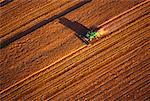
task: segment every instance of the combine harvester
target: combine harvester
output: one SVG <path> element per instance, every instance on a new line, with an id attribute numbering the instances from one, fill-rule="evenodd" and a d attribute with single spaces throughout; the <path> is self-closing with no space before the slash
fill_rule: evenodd
<path id="1" fill-rule="evenodd" d="M 102 29 L 96 30 L 92 30 L 88 32 L 85 34 L 76 34 L 85 44 L 90 45 L 94 43 L 97 39 L 101 38 L 106 35 L 106 31 L 105 30 L 101 28 Z"/>
<path id="2" fill-rule="evenodd" d="M 76 36 L 82 40 L 85 44 L 89 45 L 93 44 L 96 40 L 97 39 L 98 41 L 98 39 L 103 37 L 107 34 L 103 27 L 96 27 L 94 26 L 90 28 L 88 28 L 80 23 L 79 23 L 76 21 L 71 21 L 66 18 L 63 17 L 58 19 L 60 20 L 59 22 L 68 28 L 69 28 L 74 31 Z"/>

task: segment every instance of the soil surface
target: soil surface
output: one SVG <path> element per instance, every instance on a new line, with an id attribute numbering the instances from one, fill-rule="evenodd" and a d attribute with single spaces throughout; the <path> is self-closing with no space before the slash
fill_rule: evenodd
<path id="1" fill-rule="evenodd" d="M 150 3 L 149 0 L 7 0 L 1 0 L 0 3 L 1 7 L 0 8 L 0 97 L 2 101 L 42 101 L 46 100 L 51 101 L 72 101 L 76 100 L 101 101 L 105 100 L 112 101 L 116 100 L 125 101 L 130 101 L 135 100 L 139 101 L 150 100 L 150 41 L 150 37 L 149 30 L 150 32 L 149 21 L 150 17 L 149 12 Z M 91 44 L 87 45 L 76 35 L 84 33 L 93 28 L 98 29 L 104 29 L 104 35 L 99 38 L 91 41 Z"/>

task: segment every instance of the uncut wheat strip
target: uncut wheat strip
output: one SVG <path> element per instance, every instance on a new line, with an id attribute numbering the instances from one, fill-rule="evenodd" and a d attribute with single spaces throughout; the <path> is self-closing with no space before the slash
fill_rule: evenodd
<path id="1" fill-rule="evenodd" d="M 139 18 L 139 16 L 150 12 L 150 9 L 149 11 L 148 7 L 150 4 L 148 1 L 144 1 L 146 2 L 143 2 L 126 11 L 121 14 L 120 14 L 116 16 L 111 19 L 110 19 L 102 24 L 101 25 L 97 25 L 98 27 L 99 29 L 100 27 L 99 31 L 100 29 L 101 31 L 101 27 L 105 32 L 105 30 L 109 32 L 111 32 L 115 30 L 120 26 L 126 25 L 124 24 L 126 23 L 130 23 L 134 18 L 135 20 Z M 107 23 L 108 21 L 109 23 L 109 24 Z M 110 33 L 105 33 L 108 34 Z M 134 15 L 136 16 L 133 16 Z M 117 19 L 118 18 L 120 19 Z M 118 23 L 119 22 L 121 23 Z"/>
<path id="2" fill-rule="evenodd" d="M 82 96 L 85 93 L 81 92 L 83 93 L 80 92 L 84 90 L 81 89 L 84 89 L 86 93 L 88 90 L 89 92 L 89 88 L 96 87 L 97 84 L 98 86 L 98 81 L 96 80 L 95 79 L 99 77 L 103 77 L 100 79 L 102 79 L 101 81 L 109 80 L 112 79 L 107 77 L 109 77 L 108 73 L 111 72 L 113 73 L 114 71 L 118 71 L 124 67 L 120 68 L 116 68 L 119 67 L 122 65 L 126 66 L 130 66 L 131 65 L 130 60 L 136 58 L 138 58 L 139 54 L 136 53 L 139 52 L 141 48 L 138 47 L 138 51 L 136 48 L 133 52 L 133 49 L 132 51 L 117 59 L 113 62 L 100 68 L 100 69 L 92 73 L 92 74 L 96 76 L 96 78 L 92 79 L 92 75 L 91 74 L 89 75 L 85 78 L 79 82 L 79 81 L 76 83 L 72 85 L 70 86 L 72 87 L 68 87 L 60 92 L 60 94 L 55 94 L 57 95 L 52 96 L 52 99 L 54 99 L 58 96 L 62 98 L 66 95 L 69 97 L 71 97 L 70 93 L 72 93 L 75 97 L 75 95 L 79 95 L 78 97 Z M 115 64 L 118 63 L 120 64 L 118 64 L 114 67 L 110 69 L 106 69 L 112 66 L 109 65 Z M 79 83 L 82 86 L 84 87 L 78 88 Z M 69 90 L 73 90 L 72 89 L 76 91 L 72 92 Z M 134 54 L 131 56 L 133 57 L 128 57 L 132 55 L 130 54 Z M 127 57 L 131 58 L 129 59 L 125 57 Z M 75 87 L 73 86 L 77 85 L 77 87 Z M 111 76 L 114 77 L 114 75 Z M 87 78 L 88 80 L 88 81 L 86 80 Z M 94 83 L 91 82 L 96 82 Z M 120 59 L 121 57 L 121 61 Z M 144 49 L 145 51 L 145 48 Z M 140 53 L 141 55 L 141 52 Z M 123 73 L 123 70 L 122 71 Z"/>

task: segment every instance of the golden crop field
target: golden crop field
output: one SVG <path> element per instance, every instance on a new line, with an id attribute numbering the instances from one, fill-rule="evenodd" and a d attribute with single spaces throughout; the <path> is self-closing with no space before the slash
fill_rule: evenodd
<path id="1" fill-rule="evenodd" d="M 1 0 L 0 3 L 0 75 L 0 97 L 1 101 L 149 101 L 150 99 L 150 21 L 150 4 L 149 0 Z M 92 28 L 104 29 L 104 36 L 94 40 L 88 46 L 76 35 L 84 33 Z"/>

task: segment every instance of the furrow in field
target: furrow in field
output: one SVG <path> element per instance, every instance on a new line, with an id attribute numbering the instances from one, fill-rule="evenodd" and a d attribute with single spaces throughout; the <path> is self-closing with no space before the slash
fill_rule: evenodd
<path id="1" fill-rule="evenodd" d="M 132 67 L 138 64 L 131 64 L 131 60 L 133 60 L 137 58 L 139 58 L 140 54 L 143 54 L 143 52 L 139 54 L 137 54 L 141 48 L 137 49 L 139 50 L 134 50 L 134 54 L 137 56 L 132 55 L 135 57 L 131 57 L 132 58 L 128 60 L 126 57 L 130 57 L 133 53 L 133 50 L 129 55 L 129 53 L 124 56 L 121 57 L 121 59 L 119 58 L 115 60 L 111 63 L 110 63 L 107 65 L 101 67 L 96 71 L 91 74 L 90 73 L 87 77 L 82 80 L 82 79 L 77 82 L 77 83 L 70 85 L 72 87 L 68 87 L 61 91 L 59 95 L 59 92 L 57 96 L 54 96 L 54 100 L 55 99 L 58 97 L 63 98 L 68 97 L 75 98 L 73 97 L 78 96 L 80 98 L 84 94 L 90 92 L 90 89 L 95 88 L 100 86 L 99 82 L 100 83 L 102 83 L 102 85 L 103 85 L 110 80 L 115 77 L 120 76 L 118 75 L 124 72 L 129 69 L 130 70 L 129 66 L 131 65 Z M 117 64 L 115 63 L 120 63 L 116 66 L 113 66 L 113 64 Z M 115 75 L 115 74 L 117 71 L 121 71 L 119 72 Z M 73 94 L 74 96 L 70 97 L 72 96 L 69 94 Z M 84 92 L 82 91 L 85 90 Z M 141 59 L 143 59 L 142 57 Z M 80 87 L 82 88 L 79 88 Z"/>
<path id="2" fill-rule="evenodd" d="M 119 100 L 128 99 L 129 100 L 134 99 L 138 99 L 138 97 L 142 96 L 144 94 L 148 91 L 150 84 L 149 78 L 148 80 L 144 82 L 143 80 L 143 83 L 140 84 L 139 83 L 137 87 L 133 88 L 124 94 L 123 95 L 119 95 L 119 97 L 115 97 L 117 98 L 114 100 Z"/>
<path id="3" fill-rule="evenodd" d="M 49 88 L 50 93 L 49 95 L 54 93 L 54 94 L 64 87 L 66 87 L 65 83 L 66 85 L 67 83 L 67 85 L 74 82 L 78 79 L 83 77 L 92 72 L 97 70 L 99 68 L 95 67 L 95 65 L 102 62 L 102 64 L 100 65 L 102 65 L 106 64 L 110 62 L 109 59 L 106 59 L 107 57 L 112 57 L 110 59 L 112 60 L 112 58 L 117 58 L 117 54 L 115 57 L 114 53 L 116 53 L 115 51 L 113 52 L 109 53 L 111 52 L 106 53 L 108 54 L 107 56 L 105 54 L 105 59 L 103 59 L 98 60 L 99 57 L 102 57 L 103 55 L 101 56 L 99 53 L 96 57 L 96 55 L 92 56 L 94 57 L 90 59 L 87 59 L 87 61 L 80 63 L 79 66 L 78 65 L 73 66 L 74 68 L 66 72 L 58 78 L 58 77 L 52 81 L 51 80 L 47 80 L 47 82 L 45 82 L 44 88 L 48 88 Z M 42 90 L 38 95 L 46 93 L 46 91 L 44 90 Z M 92 64 L 90 65 L 89 63 L 88 65 L 89 61 L 92 61 Z M 141 39 L 140 42 L 137 44 L 140 45 L 139 43 L 140 43 L 142 44 L 146 42 L 141 43 Z M 121 50 L 120 51 L 116 49 L 118 52 L 122 53 Z M 123 48 L 120 47 L 120 49 L 122 49 L 123 52 Z M 135 40 L 133 40 L 137 42 L 139 41 Z M 109 54 L 113 54 L 112 55 L 112 56 L 111 55 L 109 56 Z M 120 54 L 118 53 L 118 55 L 122 55 Z M 134 47 L 130 48 L 132 47 L 129 48 L 131 49 Z M 128 48 L 130 47 L 128 46 L 127 46 Z M 78 67 L 76 68 L 75 68 L 76 66 Z M 34 92 L 33 95 L 35 95 Z M 132 42 L 131 44 L 133 44 Z M 100 56 L 98 56 L 99 54 Z M 95 60 L 93 61 L 91 60 Z M 99 61 L 101 60 L 101 62 Z M 40 88 L 42 89 L 44 89 L 42 88 Z M 34 96 L 33 97 L 34 99 Z"/>
<path id="4" fill-rule="evenodd" d="M 145 70 L 144 72 L 142 71 L 140 73 L 143 73 L 143 75 L 141 74 L 134 77 L 134 76 L 133 77 L 131 76 L 129 77 L 129 79 L 125 79 L 123 81 L 125 86 L 123 87 L 130 86 L 128 83 L 132 82 L 132 81 L 129 81 L 129 80 L 133 80 L 133 86 L 136 85 L 139 83 L 143 82 L 143 78 L 144 80 L 149 80 L 146 78 L 148 74 L 148 69 Z M 105 100 L 109 98 L 107 98 L 107 95 L 104 95 L 107 94 L 106 92 L 103 96 L 99 96 L 97 95 L 97 98 L 96 97 L 93 97 L 92 99 L 95 98 L 95 99 L 99 99 L 99 100 L 105 99 Z M 111 98 L 110 100 L 114 100 L 114 98 Z M 148 68 L 149 65 L 148 66 L 146 66 Z M 135 75 L 134 73 L 133 75 Z M 118 91 L 117 89 L 116 91 Z M 130 79 L 133 78 L 133 79 Z M 122 87 L 122 88 L 124 88 Z M 136 73 L 136 72 L 135 72 Z M 137 73 L 138 74 L 138 73 Z M 135 79 L 135 80 L 134 79 Z M 131 83 L 132 84 L 132 83 Z M 119 88 L 118 88 L 119 89 Z M 120 94 L 120 93 L 119 93 Z M 117 97 L 117 96 L 116 96 Z"/>

